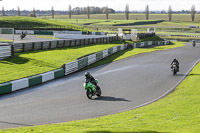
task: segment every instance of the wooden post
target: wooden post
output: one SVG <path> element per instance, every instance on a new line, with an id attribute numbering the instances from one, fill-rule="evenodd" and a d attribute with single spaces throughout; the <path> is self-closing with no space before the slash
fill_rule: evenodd
<path id="1" fill-rule="evenodd" d="M 41 50 L 43 50 L 44 49 L 44 45 L 42 41 L 41 43 Z"/>
<path id="2" fill-rule="evenodd" d="M 11 57 L 14 57 L 14 44 L 12 44 L 11 47 Z"/>
<path id="3" fill-rule="evenodd" d="M 32 51 L 36 50 L 35 49 L 35 43 L 33 41 L 32 46 Z"/>
<path id="4" fill-rule="evenodd" d="M 51 41 L 49 41 L 49 49 L 51 49 Z"/>
<path id="5" fill-rule="evenodd" d="M 25 52 L 25 43 L 23 43 L 23 52 Z"/>

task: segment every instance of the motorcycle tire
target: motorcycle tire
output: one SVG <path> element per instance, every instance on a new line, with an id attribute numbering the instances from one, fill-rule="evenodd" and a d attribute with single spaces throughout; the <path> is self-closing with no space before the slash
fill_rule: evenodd
<path id="1" fill-rule="evenodd" d="M 91 93 L 93 92 L 88 90 L 87 89 L 86 94 L 89 99 L 92 99 L 93 94 Z"/>
<path id="2" fill-rule="evenodd" d="M 174 76 L 177 72 L 174 68 L 173 70 L 173 74 Z"/>
<path id="3" fill-rule="evenodd" d="M 98 91 L 96 95 L 99 97 L 101 96 L 101 89 L 98 85 L 97 87 L 97 91 Z"/>

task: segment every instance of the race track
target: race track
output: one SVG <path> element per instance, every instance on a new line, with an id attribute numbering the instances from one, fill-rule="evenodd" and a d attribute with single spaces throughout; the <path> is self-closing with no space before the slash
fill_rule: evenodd
<path id="1" fill-rule="evenodd" d="M 57 123 L 75 120 L 98 117 L 101 116 L 116 113 L 135 108 L 153 101 L 165 95 L 181 81 L 185 77 L 187 73 L 200 57 L 200 43 L 194 48 L 188 43 L 187 46 L 163 51 L 160 51 L 133 56 L 125 59 L 101 66 L 89 70 L 95 78 L 99 79 L 99 84 L 102 90 L 102 97 L 90 100 L 86 97 L 85 92 L 82 86 L 84 82 L 84 72 L 80 72 L 40 85 L 0 97 L 0 128 L 11 128 L 25 126 L 29 126 L 53 123 Z M 175 76 L 173 76 L 170 68 L 170 64 L 174 56 L 180 61 L 180 72 Z"/>

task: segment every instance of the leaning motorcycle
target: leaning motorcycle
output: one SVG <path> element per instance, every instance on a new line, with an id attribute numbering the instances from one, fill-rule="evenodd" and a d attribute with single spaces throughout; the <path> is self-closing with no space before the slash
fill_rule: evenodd
<path id="1" fill-rule="evenodd" d="M 178 68 L 176 64 L 174 62 L 171 67 L 173 74 L 174 75 L 178 72 Z"/>
<path id="2" fill-rule="evenodd" d="M 21 40 L 26 37 L 26 33 L 27 35 L 26 31 L 25 33 L 21 33 L 20 37 L 21 39 Z"/>
<path id="3" fill-rule="evenodd" d="M 83 84 L 83 85 L 86 91 L 86 94 L 89 99 L 93 99 L 91 98 L 96 95 L 96 96 L 100 97 L 101 95 L 101 89 L 98 85 L 96 86 L 90 82 L 86 83 Z M 98 81 L 96 78 L 96 81 L 95 79 L 97 85 Z"/>

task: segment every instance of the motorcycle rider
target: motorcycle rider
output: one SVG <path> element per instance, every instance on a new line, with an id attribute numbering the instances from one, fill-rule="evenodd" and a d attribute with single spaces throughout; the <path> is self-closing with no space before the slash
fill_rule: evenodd
<path id="1" fill-rule="evenodd" d="M 97 86 L 96 80 L 94 78 L 89 72 L 85 72 L 85 81 L 86 83 L 90 82 L 96 86 Z"/>
<path id="2" fill-rule="evenodd" d="M 176 65 L 178 70 L 176 71 L 179 71 L 179 64 L 178 60 L 174 57 L 172 63 L 171 62 L 171 67 L 172 69 L 172 64 L 175 64 Z"/>
<path id="3" fill-rule="evenodd" d="M 192 42 L 194 47 L 195 47 L 196 43 L 194 39 Z"/>

